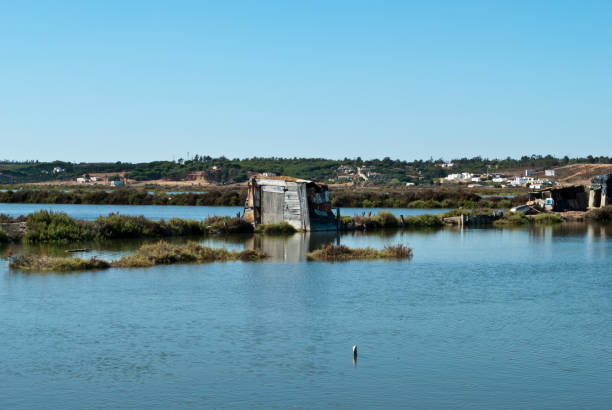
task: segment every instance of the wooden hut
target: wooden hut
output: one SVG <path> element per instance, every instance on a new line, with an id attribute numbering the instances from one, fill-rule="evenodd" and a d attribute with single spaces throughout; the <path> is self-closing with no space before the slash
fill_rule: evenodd
<path id="1" fill-rule="evenodd" d="M 285 221 L 297 229 L 307 231 L 326 231 L 337 230 L 339 215 L 334 215 L 331 208 L 331 204 L 327 185 L 307 180 L 283 176 L 253 176 L 249 181 L 247 198 L 244 210 L 244 218 L 256 226 L 260 224 L 272 224 Z"/>

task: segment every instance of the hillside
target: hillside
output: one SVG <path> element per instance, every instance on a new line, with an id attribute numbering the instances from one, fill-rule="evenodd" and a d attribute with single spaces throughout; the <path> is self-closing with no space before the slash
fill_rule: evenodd
<path id="1" fill-rule="evenodd" d="M 77 178 L 87 176 L 99 176 L 106 180 L 113 178 L 126 178 L 130 184 L 160 184 L 205 186 L 209 184 L 218 185 L 244 184 L 253 173 L 265 173 L 291 176 L 334 184 L 383 185 L 401 186 L 407 183 L 428 186 L 451 173 L 463 172 L 480 173 L 499 173 L 509 175 L 522 175 L 526 169 L 533 169 L 538 177 L 544 177 L 544 169 L 558 170 L 555 180 L 564 183 L 585 183 L 593 176 L 612 171 L 612 157 L 560 158 L 538 155 L 526 156 L 516 159 L 488 159 L 480 157 L 455 159 L 448 163 L 438 159 L 408 161 L 390 158 L 363 160 L 359 158 L 346 158 L 339 160 L 320 158 L 258 158 L 234 159 L 196 155 L 189 160 L 165 161 L 155 161 L 144 163 L 124 163 L 120 162 L 94 163 L 47 162 L 31 161 L 26 162 L 0 161 L 0 184 L 19 184 L 30 183 L 63 184 L 75 183 Z"/>
<path id="2" fill-rule="evenodd" d="M 535 171 L 534 176 L 542 178 L 547 178 L 562 184 L 581 184 L 585 185 L 590 183 L 592 177 L 603 174 L 612 173 L 612 164 L 574 164 L 565 166 L 552 168 L 555 170 L 555 177 L 545 177 L 545 173 L 544 170 Z"/>

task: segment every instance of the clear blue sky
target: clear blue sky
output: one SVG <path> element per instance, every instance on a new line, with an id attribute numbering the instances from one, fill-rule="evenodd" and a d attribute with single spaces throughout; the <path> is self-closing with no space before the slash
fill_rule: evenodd
<path id="1" fill-rule="evenodd" d="M 505 157 L 536 153 L 562 155 L 612 155 L 612 1 L 267 1 L 20 1 L 0 0 L 0 158 L 84 161 L 142 161 L 187 156 L 187 152 L 232 157 L 258 156 L 385 157 L 406 159 L 469 156 Z"/>

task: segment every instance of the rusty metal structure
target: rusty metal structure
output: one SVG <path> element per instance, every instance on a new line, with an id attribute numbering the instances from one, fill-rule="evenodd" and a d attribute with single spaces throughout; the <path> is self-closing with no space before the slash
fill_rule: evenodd
<path id="1" fill-rule="evenodd" d="M 259 175 L 250 178 L 248 185 L 248 191 L 243 218 L 256 226 L 260 224 L 272 224 L 284 221 L 288 223 L 298 230 L 311 231 L 337 231 L 340 218 L 339 210 L 335 216 L 332 210 L 327 185 L 307 180 L 283 176 L 265 176 Z"/>
<path id="2" fill-rule="evenodd" d="M 612 204 L 612 174 L 606 174 L 593 177 L 591 181 L 589 197 L 589 208 L 595 208 L 604 207 L 608 205 Z"/>

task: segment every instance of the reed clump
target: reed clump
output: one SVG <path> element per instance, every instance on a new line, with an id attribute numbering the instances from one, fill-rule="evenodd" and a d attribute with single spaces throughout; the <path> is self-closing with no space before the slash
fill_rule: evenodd
<path id="1" fill-rule="evenodd" d="M 42 210 L 27 216 L 26 221 L 27 227 L 24 239 L 25 243 L 66 243 L 80 241 L 102 240 L 132 238 L 194 236 L 218 233 L 224 234 L 241 233 L 253 233 L 253 227 L 250 223 L 237 217 L 211 217 L 201 221 L 176 218 L 156 221 L 140 216 L 123 215 L 112 213 L 107 216 L 101 216 L 93 221 L 76 220 L 63 213 Z"/>
<path id="2" fill-rule="evenodd" d="M 98 270 L 107 269 L 111 267 L 110 263 L 104 260 L 94 258 L 87 259 L 64 257 L 36 256 L 32 255 L 23 255 L 11 258 L 9 265 L 9 269 L 14 269 L 31 272 L 47 272 L 51 271 L 56 272 L 82 271 L 87 270 Z"/>
<path id="3" fill-rule="evenodd" d="M 606 207 L 594 209 L 590 211 L 586 214 L 586 218 L 592 221 L 605 223 L 612 222 L 612 206 L 606 206 Z"/>
<path id="4" fill-rule="evenodd" d="M 359 229 L 371 231 L 381 229 L 394 229 L 403 228 L 408 229 L 431 228 L 438 228 L 444 226 L 443 220 L 439 216 L 426 214 L 415 216 L 408 216 L 404 217 L 403 221 L 390 212 L 383 211 L 374 216 L 365 217 L 356 215 L 352 217 L 342 217 L 343 226 L 347 229 Z"/>
<path id="5" fill-rule="evenodd" d="M 160 241 L 154 244 L 148 244 L 141 246 L 136 253 L 122 257 L 120 260 L 112 262 L 112 266 L 121 268 L 146 267 L 157 265 L 166 264 L 197 263 L 205 263 L 221 261 L 234 261 L 238 260 L 247 261 L 259 261 L 265 258 L 266 254 L 260 251 L 253 250 L 235 251 L 231 251 L 224 248 L 211 248 L 203 246 L 194 242 L 190 242 L 185 245 L 174 245 L 164 241 Z"/>
<path id="6" fill-rule="evenodd" d="M 262 250 L 253 250 L 233 251 L 222 248 L 211 248 L 200 245 L 194 242 L 189 242 L 184 245 L 176 245 L 163 241 L 152 244 L 142 245 L 136 253 L 127 255 L 116 261 L 110 262 L 96 258 L 84 259 L 76 257 L 52 257 L 41 255 L 22 255 L 10 258 L 9 268 L 18 270 L 44 272 L 50 271 L 59 272 L 95 270 L 107 269 L 112 267 L 121 268 L 149 267 L 157 265 L 163 265 L 193 263 L 204 263 L 230 261 L 256 262 L 264 259 L 268 256 Z"/>
<path id="7" fill-rule="evenodd" d="M 280 221 L 282 222 L 271 224 L 260 225 L 257 227 L 257 231 L 268 235 L 290 235 L 295 233 L 298 231 L 292 225 L 284 221 Z"/>
<path id="8" fill-rule="evenodd" d="M 550 225 L 564 223 L 565 219 L 559 215 L 550 213 L 544 213 L 536 215 L 532 218 L 532 219 L 535 224 L 544 225 Z"/>
<path id="9" fill-rule="evenodd" d="M 501 227 L 520 226 L 529 224 L 529 219 L 525 217 L 525 215 L 521 212 L 515 212 L 504 216 L 504 217 L 493 222 L 493 226 Z"/>
<path id="10" fill-rule="evenodd" d="M 315 261 L 342 262 L 342 261 L 359 260 L 390 259 L 411 259 L 413 254 L 412 249 L 401 244 L 388 246 L 380 250 L 369 248 L 350 248 L 344 245 L 338 245 L 328 244 L 312 252 L 307 255 L 308 260 Z"/>

